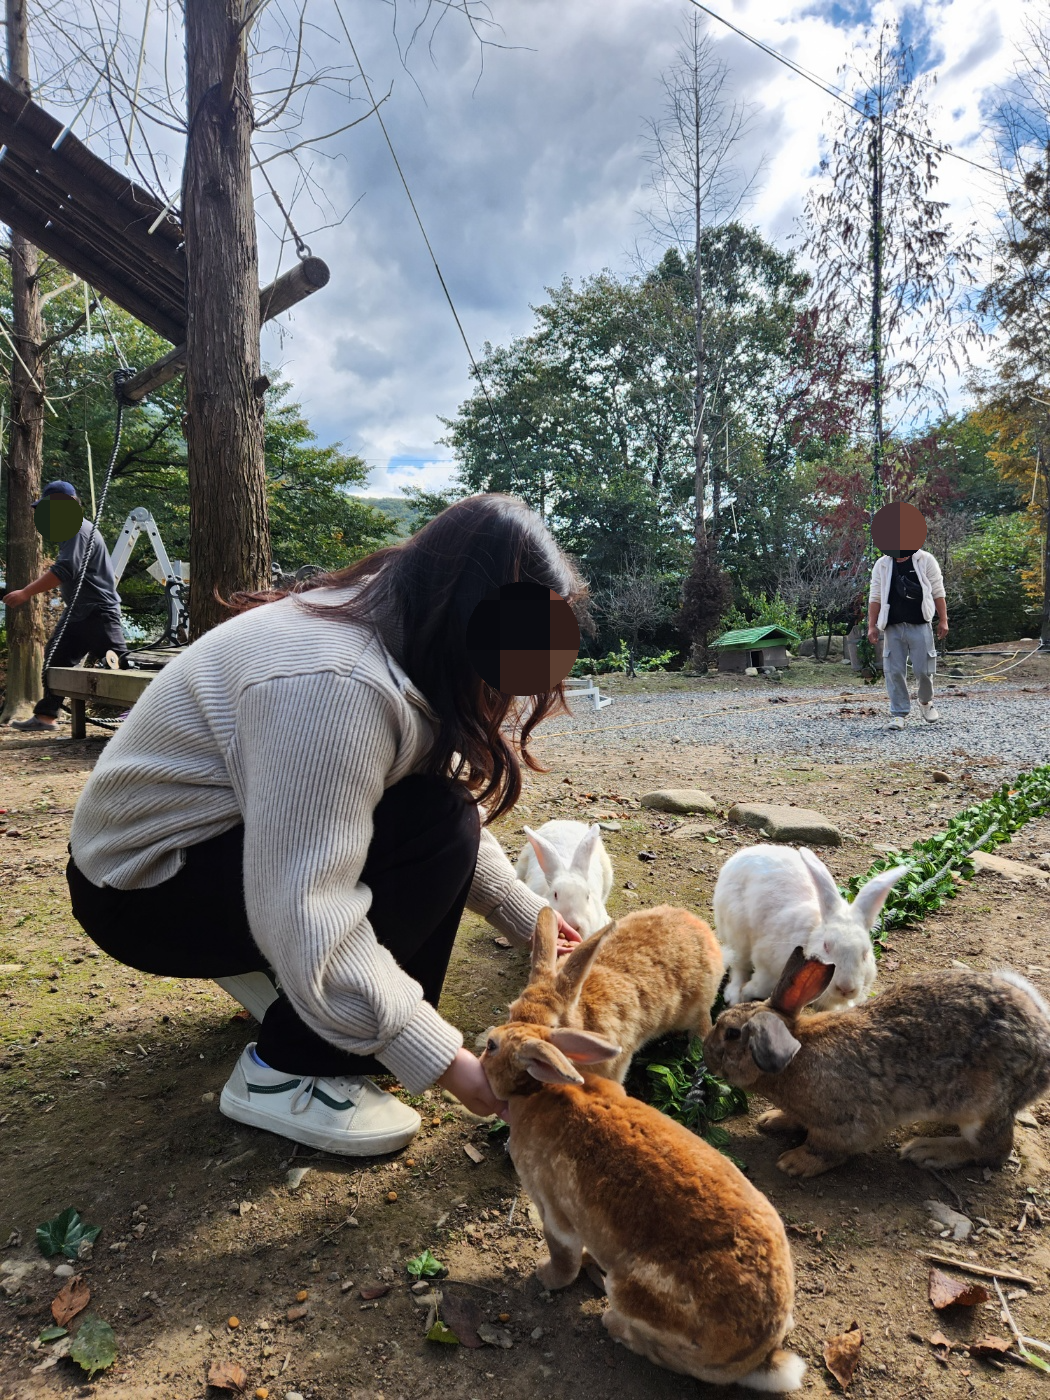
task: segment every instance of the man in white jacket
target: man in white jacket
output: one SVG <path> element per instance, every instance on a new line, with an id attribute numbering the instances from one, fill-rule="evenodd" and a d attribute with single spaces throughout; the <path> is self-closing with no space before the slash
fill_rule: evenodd
<path id="1" fill-rule="evenodd" d="M 933 703 L 933 678 L 937 669 L 933 625 L 936 616 L 936 638 L 943 639 L 949 631 L 942 572 L 935 558 L 923 549 L 887 549 L 873 565 L 869 595 L 868 618 L 868 639 L 874 646 L 881 631 L 884 637 L 883 666 L 891 713 L 889 729 L 904 730 L 911 705 L 907 681 L 907 662 L 910 657 L 917 684 L 918 708 L 925 722 L 937 722 L 940 717 Z"/>

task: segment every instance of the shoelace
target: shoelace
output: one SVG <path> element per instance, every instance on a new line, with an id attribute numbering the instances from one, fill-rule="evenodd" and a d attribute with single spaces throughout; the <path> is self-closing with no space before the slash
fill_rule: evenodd
<path id="1" fill-rule="evenodd" d="M 303 1077 L 290 1105 L 290 1112 L 296 1114 L 304 1112 L 309 1108 L 315 1089 L 322 1077 L 316 1076 Z M 327 1082 L 339 1085 L 341 1089 L 356 1107 L 364 1086 L 362 1082 L 348 1079 L 327 1080 Z"/>

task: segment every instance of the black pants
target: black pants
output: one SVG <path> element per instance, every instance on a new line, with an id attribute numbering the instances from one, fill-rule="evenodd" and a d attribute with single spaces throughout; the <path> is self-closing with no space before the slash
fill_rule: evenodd
<path id="1" fill-rule="evenodd" d="M 374 812 L 374 831 L 361 879 L 373 893 L 368 917 L 378 941 L 391 951 L 399 965 L 422 985 L 425 999 L 436 1007 L 474 873 L 480 840 L 480 813 L 461 785 L 413 774 L 387 790 Z M 243 892 L 243 825 L 212 839 L 186 848 L 183 868 L 168 880 L 152 888 L 126 891 L 92 885 L 70 859 L 67 870 L 74 916 L 97 945 L 120 963 L 163 976 L 216 978 L 269 968 L 249 930 Z M 267 1011 L 257 1040 L 258 1055 L 274 1068 L 288 1074 L 327 1076 L 389 1072 L 374 1057 L 350 1054 L 321 1038 L 302 1021 L 283 992 Z"/>
<path id="2" fill-rule="evenodd" d="M 115 651 L 123 664 L 128 652 L 128 646 L 121 627 L 119 615 L 107 612 L 93 611 L 84 617 L 67 623 L 53 652 L 48 655 L 48 665 L 58 667 L 75 666 L 88 654 L 101 658 L 109 649 Z M 61 707 L 62 697 L 48 691 L 34 708 L 34 714 L 55 719 Z M 63 625 L 61 618 L 55 630 Z"/>

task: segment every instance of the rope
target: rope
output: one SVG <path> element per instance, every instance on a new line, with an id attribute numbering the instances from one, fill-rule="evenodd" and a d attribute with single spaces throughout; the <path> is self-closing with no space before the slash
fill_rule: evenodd
<path id="1" fill-rule="evenodd" d="M 302 261 L 311 256 L 311 250 L 305 243 L 294 226 L 293 222 L 276 189 L 270 180 L 264 165 L 259 165 L 258 167 L 294 239 L 298 256 Z"/>
<path id="2" fill-rule="evenodd" d="M 92 538 L 89 546 L 86 550 L 73 596 L 67 606 L 46 651 L 42 671 L 42 682 L 44 690 L 48 690 L 46 674 L 51 659 L 60 640 L 66 629 L 81 592 L 96 541 L 106 548 L 98 528 L 98 522 L 103 512 L 115 467 L 121 438 L 125 401 L 120 391 L 123 384 L 134 375 L 134 371 L 126 366 L 113 374 L 117 411 L 114 439 L 106 476 L 92 525 Z"/>

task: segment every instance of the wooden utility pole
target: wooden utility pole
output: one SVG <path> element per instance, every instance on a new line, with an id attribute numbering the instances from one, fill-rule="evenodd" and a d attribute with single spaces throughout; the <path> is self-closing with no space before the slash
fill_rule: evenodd
<path id="1" fill-rule="evenodd" d="M 44 571 L 41 538 L 35 526 L 32 504 L 40 494 L 44 427 L 44 362 L 39 350 L 44 336 L 38 284 L 38 249 L 13 231 L 10 240 L 13 334 L 17 354 L 12 356 L 7 488 L 6 589 L 23 588 Z M 41 698 L 45 634 L 43 597 L 39 595 L 18 608 L 6 609 L 8 658 L 5 700 L 0 722 L 10 722 Z M 7 67 L 9 83 L 30 97 L 26 0 L 6 0 Z"/>
<path id="2" fill-rule="evenodd" d="M 190 596 L 191 636 L 197 637 L 228 616 L 214 596 L 268 586 L 272 577 L 264 463 L 263 394 L 267 386 L 260 369 L 258 253 L 251 176 L 252 109 L 247 58 L 250 0 L 185 0 L 189 128 L 183 188 L 183 222 L 187 262 L 186 429 L 190 499 Z"/>

